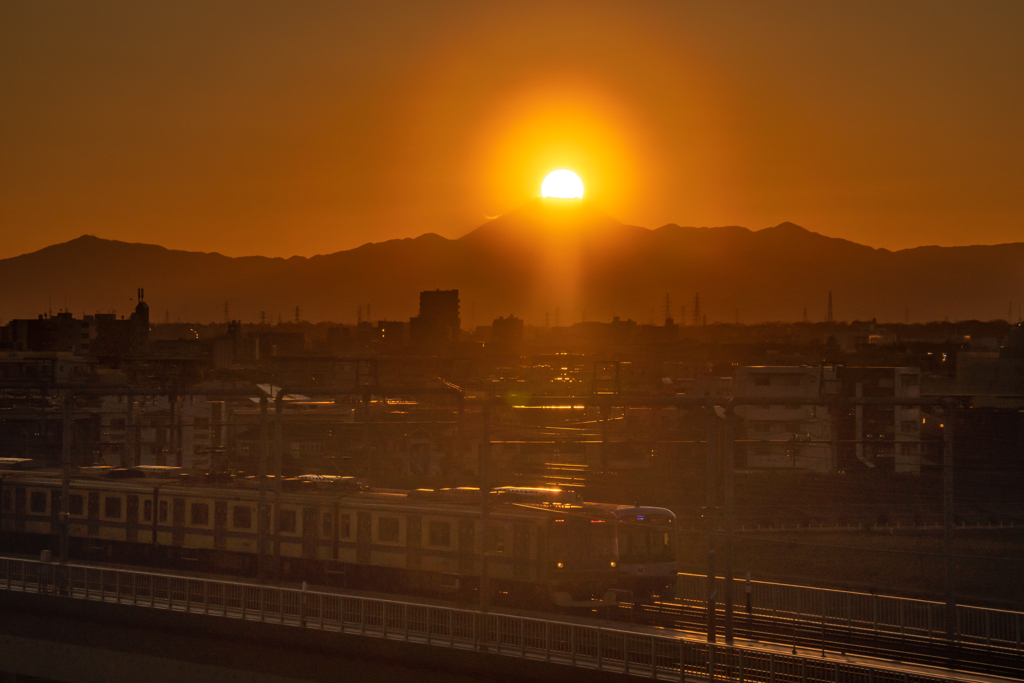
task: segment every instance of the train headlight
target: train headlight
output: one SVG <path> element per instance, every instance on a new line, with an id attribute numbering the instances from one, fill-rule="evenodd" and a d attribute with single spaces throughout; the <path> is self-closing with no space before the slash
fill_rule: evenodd
<path id="1" fill-rule="evenodd" d="M 610 564 L 611 567 L 613 568 L 617 567 L 617 563 L 615 561 L 611 561 Z"/>
<path id="2" fill-rule="evenodd" d="M 557 568 L 559 569 L 563 569 L 564 568 L 564 564 L 562 562 L 558 562 L 557 564 Z"/>

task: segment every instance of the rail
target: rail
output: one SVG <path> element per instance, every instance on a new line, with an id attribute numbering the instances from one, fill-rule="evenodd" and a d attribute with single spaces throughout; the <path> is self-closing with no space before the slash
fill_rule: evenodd
<path id="1" fill-rule="evenodd" d="M 841 628 L 947 642 L 945 618 L 946 604 L 941 602 L 761 581 L 746 582 L 744 578 L 735 578 L 732 592 L 738 602 L 733 606 L 739 619 L 746 614 L 746 588 L 750 588 L 751 615 L 780 620 L 796 620 L 821 623 L 823 628 Z M 978 647 L 995 648 L 1021 652 L 1024 635 L 1024 613 L 957 604 L 954 636 L 957 643 Z M 686 604 L 704 606 L 707 601 L 707 576 L 679 573 L 675 595 Z M 720 596 L 725 594 L 723 577 L 715 577 L 715 588 Z"/>
<path id="2" fill-rule="evenodd" d="M 53 596 L 177 612 L 300 627 L 506 656 L 660 680 L 715 680 L 762 683 L 927 683 L 955 680 L 978 680 L 970 675 L 941 670 L 927 673 L 908 667 L 850 661 L 846 658 L 792 655 L 755 647 L 731 647 L 624 629 L 391 600 L 135 571 L 0 557 L 0 590 Z"/>

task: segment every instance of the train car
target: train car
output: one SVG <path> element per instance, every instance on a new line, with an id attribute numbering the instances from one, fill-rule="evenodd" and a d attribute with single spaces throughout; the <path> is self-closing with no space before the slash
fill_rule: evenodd
<path id="1" fill-rule="evenodd" d="M 260 520 L 260 496 L 255 479 L 210 484 L 194 478 L 82 470 L 71 481 L 68 510 L 69 547 L 72 556 L 254 576 L 259 566 L 262 543 L 264 564 L 277 577 L 404 593 L 452 595 L 474 600 L 479 589 L 485 537 L 487 544 L 487 573 L 494 600 L 517 604 L 597 607 L 616 603 L 618 570 L 617 519 L 608 509 L 570 501 L 551 506 L 494 495 L 486 533 L 481 523 L 479 490 L 412 491 L 364 490 L 350 482 L 312 478 L 283 482 L 281 494 L 268 493 L 264 518 Z M 2 548 L 24 552 L 56 551 L 60 534 L 61 480 L 57 471 L 8 472 L 0 479 Z"/>
<path id="2" fill-rule="evenodd" d="M 674 593 L 678 570 L 677 554 L 678 538 L 676 515 L 668 508 L 640 506 L 620 506 L 612 512 L 618 521 L 618 529 L 620 585 L 633 593 L 633 600 L 643 602 L 654 596 Z"/>

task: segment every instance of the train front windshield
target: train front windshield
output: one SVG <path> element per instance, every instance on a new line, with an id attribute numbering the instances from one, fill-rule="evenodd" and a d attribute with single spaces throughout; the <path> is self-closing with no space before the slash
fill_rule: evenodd
<path id="1" fill-rule="evenodd" d="M 621 518 L 618 535 L 619 554 L 622 564 L 641 564 L 671 562 L 676 561 L 676 531 L 674 518 L 667 515 L 663 515 L 638 513 Z"/>
<path id="2" fill-rule="evenodd" d="M 608 568 L 617 558 L 617 539 L 616 526 L 612 521 L 592 519 L 567 517 L 568 518 L 553 520 L 550 527 L 549 540 L 549 558 L 560 568 L 587 569 Z"/>
<path id="3" fill-rule="evenodd" d="M 620 559 L 623 564 L 637 564 L 655 562 L 671 562 L 675 560 L 675 546 L 672 531 L 656 528 L 632 527 L 627 523 L 621 534 L 619 545 L 620 551 Z"/>

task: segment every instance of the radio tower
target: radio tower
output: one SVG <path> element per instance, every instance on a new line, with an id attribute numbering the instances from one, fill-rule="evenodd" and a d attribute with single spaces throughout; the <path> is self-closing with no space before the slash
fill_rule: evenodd
<path id="1" fill-rule="evenodd" d="M 667 293 L 665 297 L 665 324 L 668 325 L 672 320 L 670 295 Z"/>
<path id="2" fill-rule="evenodd" d="M 700 298 L 699 293 L 696 293 L 693 314 L 693 326 L 701 326 L 701 321 Z"/>

